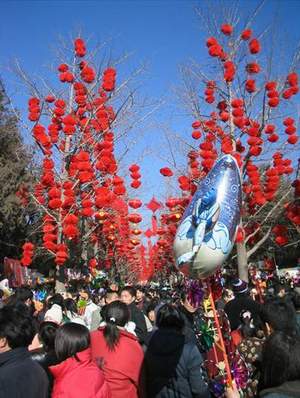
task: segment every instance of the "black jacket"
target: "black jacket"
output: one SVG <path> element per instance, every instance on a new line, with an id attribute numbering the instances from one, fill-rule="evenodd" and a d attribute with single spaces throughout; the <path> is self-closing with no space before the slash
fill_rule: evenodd
<path id="1" fill-rule="evenodd" d="M 225 305 L 224 310 L 226 313 L 230 322 L 231 330 L 235 330 L 239 327 L 241 323 L 240 317 L 242 310 L 248 310 L 254 315 L 261 316 L 261 311 L 262 305 L 257 302 L 253 300 L 246 294 L 238 294 L 234 299 L 230 301 Z"/>
<path id="2" fill-rule="evenodd" d="M 275 387 L 263 390 L 259 393 L 259 397 L 262 398 L 299 398 L 300 396 L 300 380 L 296 380 L 298 381 L 290 381 L 282 384 L 282 385 Z"/>
<path id="3" fill-rule="evenodd" d="M 26 348 L 17 348 L 0 354 L 0 398 L 47 398 L 48 394 L 48 381 L 46 373 L 41 366 L 30 358 L 30 354 Z"/>
<path id="4" fill-rule="evenodd" d="M 130 321 L 134 322 L 136 326 L 135 331 L 136 334 L 138 339 L 141 344 L 145 343 L 145 342 L 147 338 L 147 328 L 144 316 L 142 312 L 136 307 L 135 303 L 131 303 L 128 307 L 129 307 L 130 313 Z"/>
<path id="5" fill-rule="evenodd" d="M 143 372 L 146 382 L 146 394 L 147 398 L 209 398 L 210 394 L 207 385 L 204 381 L 201 369 L 202 358 L 196 345 L 192 343 L 186 343 L 184 335 L 173 330 L 165 329 L 158 329 L 151 337 L 144 359 Z"/>
<path id="6" fill-rule="evenodd" d="M 54 351 L 45 352 L 43 348 L 30 352 L 31 356 L 31 358 L 35 361 L 41 366 L 42 366 L 46 373 L 48 377 L 49 383 L 49 395 L 50 397 L 53 386 L 54 381 L 53 376 L 49 369 L 50 366 L 53 366 L 59 363 L 59 362 L 56 355 Z"/>

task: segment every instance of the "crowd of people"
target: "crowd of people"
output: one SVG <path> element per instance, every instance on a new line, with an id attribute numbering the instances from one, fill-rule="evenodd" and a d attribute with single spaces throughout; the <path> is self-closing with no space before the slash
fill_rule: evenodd
<path id="1" fill-rule="evenodd" d="M 0 398 L 138 398 L 211 398 L 224 396 L 228 398 L 246 397 L 285 398 L 300 397 L 300 297 L 295 286 L 286 285 L 281 281 L 271 281 L 260 297 L 251 295 L 249 285 L 240 279 L 235 279 L 226 282 L 221 295 L 216 298 L 216 307 L 220 317 L 226 318 L 231 348 L 243 363 L 248 377 L 243 386 L 238 385 L 237 376 L 232 368 L 233 383 L 217 390 L 210 363 L 221 355 L 218 346 L 219 336 L 206 326 L 212 319 L 205 295 L 196 301 L 190 286 L 183 284 L 171 287 L 129 286 L 120 287 L 114 282 L 97 291 L 93 291 L 87 286 L 57 294 L 50 289 L 41 298 L 27 286 L 17 287 L 8 297 L 1 293 L 0 306 Z"/>

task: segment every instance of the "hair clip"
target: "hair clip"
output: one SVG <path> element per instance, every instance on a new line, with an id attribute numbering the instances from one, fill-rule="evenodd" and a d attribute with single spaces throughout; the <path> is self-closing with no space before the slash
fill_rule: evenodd
<path id="1" fill-rule="evenodd" d="M 116 321 L 116 319 L 114 317 L 110 317 L 109 321 L 113 323 L 117 322 Z"/>

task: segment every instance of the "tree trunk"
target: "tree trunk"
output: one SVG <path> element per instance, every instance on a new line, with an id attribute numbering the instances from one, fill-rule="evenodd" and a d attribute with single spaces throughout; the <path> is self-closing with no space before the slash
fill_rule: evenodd
<path id="1" fill-rule="evenodd" d="M 244 242 L 242 242 L 236 244 L 237 250 L 238 270 L 238 272 L 239 278 L 247 282 L 249 281 L 248 278 L 248 268 L 247 255 L 246 246 Z"/>

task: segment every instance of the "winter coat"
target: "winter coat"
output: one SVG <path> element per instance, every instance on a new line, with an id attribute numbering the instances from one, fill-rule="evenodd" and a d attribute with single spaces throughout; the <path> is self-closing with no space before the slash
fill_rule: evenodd
<path id="1" fill-rule="evenodd" d="M 252 315 L 260 316 L 262 307 L 261 304 L 253 300 L 246 294 L 237 294 L 235 298 L 227 303 L 224 308 L 229 320 L 231 329 L 232 331 L 237 329 L 241 325 L 240 315 L 243 310 L 249 310 Z"/>
<path id="2" fill-rule="evenodd" d="M 96 310 L 97 312 L 99 311 L 99 307 L 94 303 L 91 301 L 90 300 L 85 308 L 83 319 L 85 323 L 89 330 L 91 330 L 93 314 Z"/>
<path id="3" fill-rule="evenodd" d="M 52 374 L 49 369 L 50 367 L 55 365 L 59 363 L 59 362 L 56 355 L 54 351 L 45 352 L 44 348 L 43 347 L 41 348 L 30 352 L 31 358 L 35 361 L 41 366 L 42 366 L 46 373 L 48 377 L 49 383 L 49 395 L 50 397 L 53 386 L 53 378 Z"/>
<path id="4" fill-rule="evenodd" d="M 136 303 L 132 303 L 128 306 L 130 313 L 130 321 L 134 322 L 136 326 L 135 331 L 136 334 L 140 343 L 143 344 L 145 341 L 147 337 L 147 328 L 145 320 L 144 315 L 141 310 L 139 310 L 135 304 Z"/>
<path id="5" fill-rule="evenodd" d="M 0 398 L 47 398 L 48 394 L 48 379 L 45 372 L 41 366 L 30 358 L 30 354 L 27 348 L 20 347 L 0 354 Z"/>
<path id="6" fill-rule="evenodd" d="M 50 367 L 50 370 L 54 377 L 54 382 L 52 398 L 112 398 L 107 384 L 104 378 L 104 375 L 100 368 L 91 360 L 91 349 L 89 348 L 76 354 L 76 357 L 71 357 L 57 365 Z"/>
<path id="7" fill-rule="evenodd" d="M 209 398 L 210 394 L 207 385 L 204 380 L 201 368 L 202 361 L 202 357 L 196 345 L 190 342 L 185 342 L 185 336 L 174 330 L 161 328 L 154 332 L 150 340 L 145 356 L 143 370 L 146 382 L 146 390 L 147 398 Z"/>
<path id="8" fill-rule="evenodd" d="M 259 393 L 259 398 L 299 398 L 300 396 L 300 380 L 296 380 L 298 381 L 290 381 L 286 382 L 279 386 L 263 390 Z"/>
<path id="9" fill-rule="evenodd" d="M 110 350 L 107 345 L 103 334 L 104 328 L 102 327 L 91 333 L 91 340 L 92 358 L 98 363 L 102 363 L 105 378 L 109 385 L 112 394 L 112 398 L 137 398 L 138 394 L 137 392 L 139 384 L 140 374 L 144 355 L 141 347 L 136 337 L 130 333 L 124 330 L 120 330 L 120 336 L 119 341 L 114 350 Z"/>

